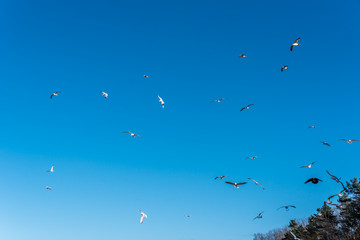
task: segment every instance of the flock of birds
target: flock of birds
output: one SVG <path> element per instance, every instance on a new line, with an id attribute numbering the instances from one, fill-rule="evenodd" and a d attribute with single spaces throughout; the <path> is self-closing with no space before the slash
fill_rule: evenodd
<path id="1" fill-rule="evenodd" d="M 326 171 L 331 178 L 333 180 L 341 184 L 343 189 L 340 193 L 331 196 L 323 203 L 326 204 L 333 205 L 341 209 L 341 205 L 337 205 L 332 203 L 331 199 L 337 196 L 341 197 L 346 188 L 340 179 Z M 247 182 L 237 182 L 225 181 L 225 183 L 234 186 L 237 190 L 241 186 L 247 184 Z M 305 181 L 305 184 L 309 183 L 316 184 L 323 181 L 321 179 L 314 177 Z M 299 42 L 300 38 L 298 38 L 290 45 L 290 51 L 294 51 L 294 47 L 300 46 Z M 139 209 L 137 210 L 141 213 L 140 223 L 141 225 L 148 216 L 142 211 Z M 140 134 L 133 133 L 129 131 L 122 132 L 125 133 L 134 138 L 138 137 L 141 138 Z M 297 208 L 293 205 L 286 205 L 278 208 L 278 210 L 283 209 L 287 211 L 291 208 Z M 255 105 L 253 104 L 248 104 L 240 109 L 241 112 L 245 110 L 248 110 Z M 163 99 L 158 94 L 158 100 L 164 110 L 165 107 L 165 103 Z M 249 178 L 247 179 L 253 182 L 264 190 L 263 185 L 254 179 Z M 339 139 L 350 144 L 360 140 L 352 139 Z M 50 99 L 52 99 L 59 96 L 60 91 L 57 91 L 50 95 Z M 301 166 L 300 168 L 306 168 L 311 169 L 315 163 L 314 161 L 308 165 Z M 264 218 L 263 217 L 264 211 L 261 211 L 253 220 Z M 105 91 L 100 91 L 101 95 L 106 99 L 110 96 Z M 221 103 L 225 98 L 219 98 L 221 99 L 212 100 L 211 102 Z M 224 176 L 216 176 L 215 180 L 219 179 L 222 180 L 228 176 L 222 175 Z M 288 69 L 288 65 L 281 66 L 281 72 Z M 250 156 L 245 158 L 247 159 L 255 160 L 258 156 Z M 46 172 L 53 173 L 54 171 L 54 165 L 52 165 L 50 169 Z M 329 143 L 322 141 L 321 143 L 326 146 L 331 147 Z M 237 57 L 246 58 L 246 54 L 241 54 Z M 51 186 L 44 187 L 48 190 L 52 190 Z M 290 232 L 295 239 L 300 239 L 295 236 L 292 232 Z M 315 126 L 309 126 L 309 128 L 314 129 L 317 127 Z M 149 78 L 149 75 L 143 75 L 144 78 Z M 185 215 L 185 217 L 191 217 L 191 215 Z"/>

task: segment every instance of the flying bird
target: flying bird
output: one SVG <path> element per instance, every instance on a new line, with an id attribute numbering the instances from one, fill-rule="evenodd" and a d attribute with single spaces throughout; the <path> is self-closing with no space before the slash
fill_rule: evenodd
<path id="1" fill-rule="evenodd" d="M 263 186 L 261 185 L 263 184 L 261 184 L 255 180 L 251 178 L 247 178 L 252 181 L 257 185 L 258 185 L 264 190 L 265 190 Z"/>
<path id="2" fill-rule="evenodd" d="M 351 139 L 341 139 L 339 140 L 345 141 L 350 144 L 351 144 L 356 141 L 360 141 L 359 140 Z"/>
<path id="3" fill-rule="evenodd" d="M 259 219 L 263 218 L 262 214 L 264 211 L 260 213 L 259 212 L 258 216 L 256 216 L 253 220 L 254 222 L 255 219 Z"/>
<path id="4" fill-rule="evenodd" d="M 53 164 L 50 169 L 51 170 L 46 171 L 52 173 L 54 172 L 54 164 Z"/>
<path id="5" fill-rule="evenodd" d="M 190 218 L 192 216 L 190 215 L 185 215 L 185 217 Z"/>
<path id="6" fill-rule="evenodd" d="M 317 127 L 313 125 L 308 127 L 309 128 L 315 129 Z"/>
<path id="7" fill-rule="evenodd" d="M 285 205 L 287 206 L 283 206 L 279 208 L 278 209 L 278 210 L 282 208 L 283 208 L 287 211 L 289 211 L 289 209 L 290 207 L 295 208 L 297 207 L 293 205 Z"/>
<path id="8" fill-rule="evenodd" d="M 255 156 L 251 157 L 247 157 L 244 159 L 249 159 L 253 160 L 257 158 L 258 158 L 258 156 Z"/>
<path id="9" fill-rule="evenodd" d="M 291 230 L 290 232 L 291 234 L 294 238 L 294 240 L 301 240 L 301 239 L 297 237 L 294 233 L 293 234 Z"/>
<path id="10" fill-rule="evenodd" d="M 58 93 L 60 93 L 60 91 L 56 91 L 55 93 L 51 94 L 50 99 L 54 98 L 52 97 L 54 96 L 58 96 Z"/>
<path id="11" fill-rule="evenodd" d="M 242 54 L 238 55 L 238 57 L 242 58 L 246 58 L 245 54 Z"/>
<path id="12" fill-rule="evenodd" d="M 242 108 L 240 111 L 242 111 L 246 109 L 249 109 L 251 105 L 252 106 L 255 104 L 251 104 L 247 105 L 247 106 Z"/>
<path id="13" fill-rule="evenodd" d="M 162 108 L 165 108 L 165 103 L 162 98 L 158 95 L 159 100 L 160 104 L 161 102 Z"/>
<path id="14" fill-rule="evenodd" d="M 145 218 L 147 218 L 147 215 L 139 209 L 138 210 L 141 214 L 140 224 L 142 224 Z"/>
<path id="15" fill-rule="evenodd" d="M 215 102 L 220 103 L 226 98 L 220 98 L 222 99 L 213 100 L 210 102 Z"/>
<path id="16" fill-rule="evenodd" d="M 122 133 L 126 133 L 131 134 L 129 135 L 134 138 L 137 137 L 143 138 L 139 135 L 134 133 L 133 133 L 129 131 L 126 131 Z"/>
<path id="17" fill-rule="evenodd" d="M 219 178 L 222 180 L 224 180 L 222 179 L 228 176 L 218 176 L 214 178 L 216 179 L 215 180 Z"/>
<path id="18" fill-rule="evenodd" d="M 108 94 L 106 92 L 102 91 L 99 91 L 103 94 L 101 95 L 105 97 L 106 100 L 108 98 Z"/>
<path id="19" fill-rule="evenodd" d="M 322 141 L 321 142 L 322 144 L 327 146 L 331 147 L 329 143 Z"/>
<path id="20" fill-rule="evenodd" d="M 326 170 L 327 173 L 331 178 L 333 180 L 336 182 L 341 184 L 343 188 L 343 191 L 347 189 L 346 188 L 342 182 L 341 182 L 339 178 L 329 173 L 330 172 Z"/>
<path id="21" fill-rule="evenodd" d="M 243 185 L 247 183 L 247 182 L 236 183 L 230 182 L 225 182 L 225 183 L 233 185 L 235 188 L 239 188 L 240 185 Z"/>
<path id="22" fill-rule="evenodd" d="M 304 183 L 306 184 L 310 182 L 313 182 L 311 183 L 315 184 L 319 183 L 320 180 L 321 182 L 323 181 L 317 178 L 311 178 L 309 179 Z"/>
<path id="23" fill-rule="evenodd" d="M 281 68 L 281 72 L 283 72 L 283 70 L 288 70 L 288 66 L 286 65 L 285 65 Z"/>
<path id="24" fill-rule="evenodd" d="M 44 187 L 48 190 L 52 190 L 52 188 L 48 186 Z"/>
<path id="25" fill-rule="evenodd" d="M 307 165 L 304 166 L 299 167 L 301 168 L 309 168 L 310 169 L 315 162 L 310 163 L 312 164 L 305 166 Z"/>
<path id="26" fill-rule="evenodd" d="M 149 76 L 147 75 L 143 75 L 144 78 L 149 78 Z"/>
<path id="27" fill-rule="evenodd" d="M 299 38 L 301 37 L 297 38 L 291 46 L 290 49 L 290 51 L 293 51 L 294 46 L 298 46 L 301 44 L 297 42 L 301 39 Z"/>

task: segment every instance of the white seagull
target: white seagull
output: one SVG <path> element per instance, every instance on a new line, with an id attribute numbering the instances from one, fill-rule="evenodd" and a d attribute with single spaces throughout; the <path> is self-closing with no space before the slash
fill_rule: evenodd
<path id="1" fill-rule="evenodd" d="M 222 98 L 220 99 L 219 99 L 211 101 L 212 102 L 222 103 L 221 102 L 226 98 Z"/>
<path id="2" fill-rule="evenodd" d="M 232 185 L 236 188 L 238 189 L 240 185 L 243 185 L 247 183 L 247 182 L 236 183 L 232 182 L 224 182 L 231 185 Z"/>
<path id="3" fill-rule="evenodd" d="M 242 111 L 246 109 L 248 109 L 255 104 L 250 104 L 248 105 L 245 107 L 244 107 L 239 111 Z"/>
<path id="4" fill-rule="evenodd" d="M 310 169 L 315 162 L 313 162 L 309 165 L 305 166 L 301 166 L 300 168 L 309 168 Z"/>
<path id="5" fill-rule="evenodd" d="M 281 72 L 283 72 L 283 70 L 288 70 L 288 66 L 286 65 L 285 65 L 281 68 Z"/>
<path id="6" fill-rule="evenodd" d="M 147 75 L 143 75 L 144 78 L 149 78 L 149 76 Z"/>
<path id="7" fill-rule="evenodd" d="M 238 55 L 239 56 L 237 57 L 246 58 L 245 54 L 242 54 Z"/>
<path id="8" fill-rule="evenodd" d="M 48 186 L 44 187 L 48 190 L 52 190 L 52 188 Z"/>
<path id="9" fill-rule="evenodd" d="M 142 224 L 145 218 L 147 218 L 147 215 L 139 209 L 138 210 L 141 214 L 140 224 Z"/>
<path id="10" fill-rule="evenodd" d="M 159 100 L 160 104 L 161 102 L 162 108 L 165 108 L 165 103 L 162 98 L 158 95 Z"/>
<path id="11" fill-rule="evenodd" d="M 309 128 L 315 129 L 317 127 L 313 125 L 308 127 Z"/>
<path id="12" fill-rule="evenodd" d="M 295 46 L 299 46 L 301 44 L 297 42 L 301 39 L 299 38 L 301 37 L 297 38 L 291 46 L 290 49 L 290 51 L 293 51 L 293 47 Z"/>
<path id="13" fill-rule="evenodd" d="M 251 157 L 247 157 L 244 159 L 249 159 L 253 160 L 257 158 L 258 158 L 258 156 L 255 156 Z"/>
<path id="14" fill-rule="evenodd" d="M 259 212 L 258 216 L 257 216 L 252 220 L 259 219 L 263 218 L 262 214 L 264 211 L 260 213 Z"/>
<path id="15" fill-rule="evenodd" d="M 51 170 L 46 171 L 52 173 L 54 172 L 54 164 L 53 164 L 50 169 Z"/>
<path id="16" fill-rule="evenodd" d="M 108 94 L 106 92 L 102 91 L 101 90 L 102 96 L 104 96 L 106 100 L 108 98 Z"/>
<path id="17" fill-rule="evenodd" d="M 137 137 L 143 138 L 139 135 L 134 133 L 133 133 L 129 131 L 126 131 L 122 133 L 126 133 L 131 134 L 129 135 L 134 138 Z"/>
<path id="18" fill-rule="evenodd" d="M 359 140 L 351 139 L 341 139 L 339 140 L 345 141 L 350 144 L 351 144 L 356 141 L 360 141 Z"/>
<path id="19" fill-rule="evenodd" d="M 302 240 L 295 235 L 295 234 L 290 231 L 291 234 L 294 238 L 294 240 Z"/>
<path id="20" fill-rule="evenodd" d="M 264 190 L 265 190 L 263 186 L 261 185 L 263 184 L 261 184 L 255 180 L 251 178 L 247 178 L 252 181 L 257 185 L 258 185 Z"/>
<path id="21" fill-rule="evenodd" d="M 60 93 L 60 91 L 56 91 L 55 93 L 51 94 L 50 99 L 54 98 L 52 97 L 54 96 L 58 96 L 58 93 Z"/>

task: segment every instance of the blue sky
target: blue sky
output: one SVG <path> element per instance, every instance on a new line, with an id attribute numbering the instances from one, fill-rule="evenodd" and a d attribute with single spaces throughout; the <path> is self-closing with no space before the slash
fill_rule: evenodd
<path id="1" fill-rule="evenodd" d="M 329 195 L 337 193 L 340 189 L 325 173 L 326 169 L 345 180 L 359 176 L 359 143 L 348 145 L 339 138 L 360 139 L 358 102 L 359 80 L 359 1 L 331 1 L 169 1 L 1 1 L 0 6 L 0 64 L 1 68 L 0 121 L 0 238 L 8 240 L 63 240 L 132 239 L 155 240 L 227 240 L 252 239 L 252 234 L 287 225 L 290 219 L 307 217 L 315 211 Z M 265 192 L 251 182 L 237 189 L 213 178 L 218 175 L 228 175 L 228 181 L 245 181 L 249 176 L 264 184 Z M 317 185 L 303 185 L 309 177 L 317 177 L 325 181 Z M 294 204 L 298 208 L 287 212 L 275 210 L 285 204 Z M 140 226 L 138 208 L 142 209 L 150 217 Z M 122 131 L 130 131 L 140 134 L 144 139 L 132 139 Z M 289 47 L 298 36 L 301 44 L 290 53 Z M 298 168 L 313 161 L 318 161 L 311 170 Z M 162 109 L 157 98 L 158 93 L 165 99 L 166 109 Z M 265 211 L 263 220 L 251 221 L 260 211 Z M 255 104 L 253 108 L 240 113 L 240 109 L 250 103 Z M 220 104 L 209 102 L 222 97 L 227 98 Z M 250 155 L 260 156 L 255 161 L 243 159 Z M 52 175 L 45 172 L 55 163 L 55 171 Z M 55 91 L 62 92 L 52 100 L 48 97 Z M 101 96 L 100 91 L 110 93 L 107 101 Z M 328 141 L 333 147 L 322 146 L 319 141 Z M 284 64 L 289 66 L 289 71 L 279 72 Z M 246 60 L 236 57 L 242 53 L 247 54 Z M 46 185 L 53 186 L 53 191 L 45 191 Z M 316 125 L 318 129 L 308 129 L 308 125 Z M 143 73 L 149 75 L 149 79 L 142 78 Z"/>

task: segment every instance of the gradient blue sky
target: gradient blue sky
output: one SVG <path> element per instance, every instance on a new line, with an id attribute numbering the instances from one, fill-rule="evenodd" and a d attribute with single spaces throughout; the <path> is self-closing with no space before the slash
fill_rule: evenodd
<path id="1" fill-rule="evenodd" d="M 290 219 L 308 217 L 330 195 L 338 192 L 340 187 L 325 174 L 326 169 L 345 180 L 359 176 L 360 143 L 347 144 L 339 138 L 360 138 L 359 77 L 360 5 L 357 1 L 270 1 L 12 1 L 0 1 L 0 77 L 1 81 L 0 108 L 2 115 L 0 119 L 0 238 L 6 240 L 115 240 L 119 239 L 136 240 L 251 240 L 252 234 L 287 225 Z M 265 185 L 265 192 L 250 182 L 238 189 L 213 179 L 217 175 L 228 175 L 227 180 L 243 181 L 250 176 Z M 308 177 L 319 177 L 325 181 L 317 185 L 303 185 Z M 275 210 L 284 204 L 294 204 L 298 208 L 288 212 Z M 134 139 L 120 132 L 129 130 L 142 135 L 144 139 Z M 290 53 L 289 48 L 296 37 L 301 37 L 301 45 Z M 138 208 L 147 213 L 149 218 L 140 226 Z M 158 93 L 166 101 L 166 110 L 162 109 L 157 98 Z M 250 103 L 256 104 L 252 109 L 240 113 L 240 108 Z M 313 170 L 298 167 L 316 160 Z M 261 211 L 265 211 L 263 220 L 251 221 Z M 48 97 L 55 91 L 63 92 L 52 101 Z M 221 104 L 209 103 L 212 99 L 227 98 Z M 55 163 L 55 173 L 51 175 L 45 172 Z M 100 94 L 101 89 L 110 94 L 106 101 Z M 289 70 L 281 74 L 280 67 L 289 64 Z M 250 155 L 260 156 L 257 160 L 243 160 Z M 321 145 L 319 141 L 329 141 L 331 148 Z M 246 60 L 236 57 L 242 53 L 247 54 Z M 45 191 L 45 185 L 53 186 L 53 191 Z M 308 129 L 308 125 L 316 125 L 318 129 Z M 142 78 L 143 73 L 149 75 L 149 79 Z"/>

